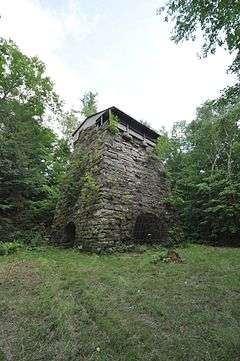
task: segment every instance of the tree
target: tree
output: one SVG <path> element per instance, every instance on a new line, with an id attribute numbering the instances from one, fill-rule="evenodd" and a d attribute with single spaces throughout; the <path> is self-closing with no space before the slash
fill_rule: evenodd
<path id="1" fill-rule="evenodd" d="M 32 116 L 42 116 L 46 109 L 49 108 L 56 111 L 60 105 L 59 100 L 53 89 L 53 84 L 49 77 L 45 73 L 45 65 L 36 57 L 29 57 L 22 53 L 15 43 L 10 40 L 8 41 L 0 37 L 0 105 L 7 102 L 16 103 L 22 106 L 26 112 Z"/>
<path id="2" fill-rule="evenodd" d="M 26 57 L 13 42 L 1 39 L 0 44 L 0 226 L 1 240 L 8 239 L 17 231 L 29 230 L 48 226 L 50 225 L 58 195 L 59 182 L 66 163 L 68 152 L 66 145 L 59 141 L 53 131 L 43 124 L 42 119 L 47 109 L 58 111 L 60 104 L 58 98 L 53 89 L 53 84 L 45 73 L 45 66 L 39 59 Z"/>
<path id="3" fill-rule="evenodd" d="M 220 98 L 206 102 L 198 108 L 196 118 L 190 124 L 179 123 L 174 126 L 171 137 L 165 135 L 160 148 L 160 158 L 165 161 L 167 170 L 172 181 L 173 194 L 172 198 L 179 210 L 185 228 L 186 236 L 192 240 L 217 244 L 238 244 L 240 235 L 240 221 L 238 216 L 240 208 L 240 188 L 239 184 L 240 174 L 240 129 L 239 125 L 240 97 L 234 96 L 228 87 Z"/>
<path id="4" fill-rule="evenodd" d="M 238 0 L 233 1 L 223 0 L 188 0 L 184 1 L 180 0 L 169 0 L 164 7 L 160 8 L 159 11 L 163 16 L 166 22 L 170 20 L 174 22 L 172 39 L 177 43 L 183 40 L 196 39 L 200 34 L 199 30 L 200 30 L 203 38 L 202 53 L 203 56 L 207 56 L 209 53 L 214 54 L 218 46 L 219 47 L 224 46 L 229 53 L 236 52 L 235 60 L 230 68 L 239 75 L 240 65 L 240 1 Z"/>
<path id="5" fill-rule="evenodd" d="M 94 93 L 90 91 L 88 92 L 86 92 L 81 100 L 82 104 L 82 108 L 81 113 L 85 118 L 90 116 L 96 113 L 97 111 L 97 101 L 96 99 L 98 95 L 98 93 Z"/>
<path id="6" fill-rule="evenodd" d="M 166 165 L 172 178 L 175 190 L 175 198 L 183 200 L 179 207 L 186 233 L 191 239 L 214 243 L 237 243 L 240 236 L 240 223 L 238 215 L 240 206 L 240 189 L 239 185 L 240 173 L 239 160 L 240 140 L 239 119 L 240 105 L 239 78 L 237 84 L 224 90 L 221 96 L 217 99 L 205 102 L 197 111 L 197 118 L 186 126 L 181 138 L 177 133 L 165 141 L 167 145 L 172 144 L 167 153 Z M 187 1 L 175 0 L 169 0 L 160 11 L 166 21 L 172 20 L 174 24 L 172 39 L 177 43 L 184 40 L 194 39 L 202 33 L 203 40 L 202 55 L 206 56 L 210 53 L 214 54 L 217 48 L 223 46 L 230 53 L 235 52 L 235 58 L 230 69 L 239 76 L 240 64 L 240 35 L 239 31 L 240 17 L 240 2 L 218 0 L 214 1 L 192 0 Z"/>
<path id="7" fill-rule="evenodd" d="M 157 140 L 156 145 L 154 149 L 155 153 L 158 157 L 160 159 L 165 163 L 168 161 L 171 153 L 172 147 L 172 141 L 168 135 L 167 131 L 164 128 L 159 131 L 160 135 L 158 139 Z"/>
<path id="8" fill-rule="evenodd" d="M 18 229 L 46 222 L 40 215 L 41 211 L 39 206 L 39 202 L 48 200 L 51 190 L 52 180 L 53 176 L 52 171 L 52 158 L 56 137 L 50 129 L 43 126 L 34 119 L 15 109 L 14 114 L 1 112 L 0 151 L 0 180 L 1 184 L 0 199 L 0 206 L 1 220 L 3 221 L 5 229 Z"/>
<path id="9" fill-rule="evenodd" d="M 71 110 L 71 111 L 63 113 L 60 117 L 59 122 L 60 120 L 61 129 L 63 134 L 63 138 L 67 141 L 68 144 L 71 148 L 72 142 L 72 135 L 73 133 L 77 128 L 79 124 L 79 120 L 77 116 L 76 117 L 76 112 L 73 110 Z"/>
<path id="10" fill-rule="evenodd" d="M 64 113 L 63 112 L 59 118 L 59 119 L 63 136 L 65 140 L 67 140 L 68 143 L 71 148 L 72 140 L 72 135 L 73 133 L 77 128 L 80 122 L 76 114 L 79 113 L 85 118 L 90 116 L 96 113 L 97 111 L 97 102 L 96 97 L 97 99 L 98 94 L 90 91 L 86 92 L 81 100 L 82 105 L 82 109 L 81 111 L 75 110 L 68 111 Z"/>

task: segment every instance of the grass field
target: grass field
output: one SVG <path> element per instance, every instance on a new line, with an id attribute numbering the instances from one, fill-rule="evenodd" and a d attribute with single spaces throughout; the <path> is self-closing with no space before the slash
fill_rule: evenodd
<path id="1" fill-rule="evenodd" d="M 81 254 L 71 250 L 48 249 L 29 251 L 20 251 L 16 254 L 0 257 L 0 360 L 28 361 L 43 360 L 99 360 L 106 361 L 117 360 L 136 361 L 140 360 L 223 361 L 240 361 L 240 249 L 206 247 L 202 246 L 191 246 L 178 251 L 185 260 L 183 264 L 151 263 L 157 251 L 152 249 L 145 252 L 103 256 Z"/>

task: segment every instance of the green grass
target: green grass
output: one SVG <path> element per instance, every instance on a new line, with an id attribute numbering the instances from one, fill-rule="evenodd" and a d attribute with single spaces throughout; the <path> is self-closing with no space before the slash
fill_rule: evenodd
<path id="1" fill-rule="evenodd" d="M 209 361 L 215 360 L 240 361 L 240 249 L 192 246 L 178 251 L 186 262 L 182 264 L 151 263 L 157 250 L 151 249 L 144 253 L 113 255 L 104 256 L 81 254 L 71 250 L 47 249 L 40 251 L 20 251 L 16 254 L 0 257 L 0 360 L 22 361 L 47 360 L 96 360 L 109 361 L 124 360 L 129 361 L 149 360 Z"/>

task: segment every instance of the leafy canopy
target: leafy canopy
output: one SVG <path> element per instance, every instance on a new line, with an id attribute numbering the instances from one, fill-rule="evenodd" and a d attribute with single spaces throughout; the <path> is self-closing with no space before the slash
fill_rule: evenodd
<path id="1" fill-rule="evenodd" d="M 76 114 L 77 112 L 73 110 L 66 112 L 61 114 L 61 115 L 60 119 L 59 119 L 63 136 L 63 137 L 67 142 L 70 147 L 72 146 L 72 135 L 73 133 L 77 128 L 79 124 L 79 120 Z"/>
<path id="2" fill-rule="evenodd" d="M 49 77 L 45 73 L 45 65 L 36 57 L 29 57 L 22 53 L 15 43 L 10 40 L 8 41 L 0 37 L 0 102 L 2 103 L 7 101 L 21 105 L 24 107 L 25 111 L 32 116 L 42 116 L 45 111 L 48 107 L 55 110 L 60 106 L 57 95 L 53 90 L 53 84 Z"/>
<path id="3" fill-rule="evenodd" d="M 187 237 L 195 241 L 197 240 L 210 243 L 221 244 L 239 244 L 240 230 L 240 221 L 239 217 L 240 205 L 240 129 L 239 119 L 240 109 L 240 96 L 233 97 L 232 88 L 227 88 L 220 98 L 208 101 L 198 108 L 196 118 L 189 124 L 182 122 L 175 124 L 171 136 L 164 134 L 159 139 L 156 146 L 156 153 L 165 164 L 172 181 L 173 193 L 172 200 L 179 209 Z"/>
<path id="4" fill-rule="evenodd" d="M 42 119 L 50 109 L 58 112 L 60 104 L 53 88 L 53 84 L 45 73 L 45 66 L 39 59 L 26 56 L 13 42 L 1 39 L 0 44 L 0 232 L 1 240 L 9 239 L 15 231 L 50 225 L 58 195 L 60 181 L 67 162 L 69 150 L 66 142 L 58 139 L 51 129 L 43 124 Z"/>
<path id="5" fill-rule="evenodd" d="M 235 52 L 236 54 L 235 59 L 232 65 L 232 70 L 239 74 L 240 66 L 240 0 L 233 0 L 235 1 L 228 0 L 169 0 L 164 7 L 160 8 L 159 11 L 163 16 L 166 22 L 170 20 L 174 23 L 172 39 L 177 43 L 183 40 L 196 39 L 200 31 L 203 38 L 202 52 L 203 56 L 207 56 L 210 53 L 214 54 L 218 46 L 224 46 L 230 53 Z"/>
<path id="6" fill-rule="evenodd" d="M 81 116 L 82 114 L 85 118 L 90 116 L 96 113 L 97 111 L 97 99 L 98 93 L 94 93 L 91 91 L 87 92 L 86 92 L 81 100 L 82 105 Z"/>

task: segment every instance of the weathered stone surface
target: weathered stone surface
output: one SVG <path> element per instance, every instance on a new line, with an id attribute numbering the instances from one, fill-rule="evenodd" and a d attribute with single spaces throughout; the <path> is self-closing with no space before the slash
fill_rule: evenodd
<path id="1" fill-rule="evenodd" d="M 69 191 L 68 187 L 62 189 L 61 198 L 57 207 L 53 226 L 52 239 L 56 244 L 65 244 L 68 237 L 66 233 L 66 226 L 72 221 L 75 225 L 75 235 L 74 244 L 88 250 L 101 248 L 112 247 L 119 242 L 127 242 L 136 241 L 136 234 L 141 236 L 143 240 L 147 238 L 166 242 L 167 234 L 167 212 L 165 208 L 164 197 L 169 187 L 165 175 L 163 164 L 153 155 L 152 148 L 147 147 L 140 141 L 132 137 L 127 137 L 120 133 L 113 135 L 104 126 L 99 129 L 89 128 L 81 133 L 74 150 L 75 156 L 78 149 L 82 149 L 85 153 L 85 167 L 81 168 L 81 173 L 76 176 L 76 181 L 79 186 L 75 200 L 72 204 L 68 204 Z M 90 192 L 85 183 L 86 179 L 90 182 Z M 142 228 L 142 234 L 140 229 L 136 230 L 136 226 Z M 96 194 L 91 194 L 93 187 Z"/>

